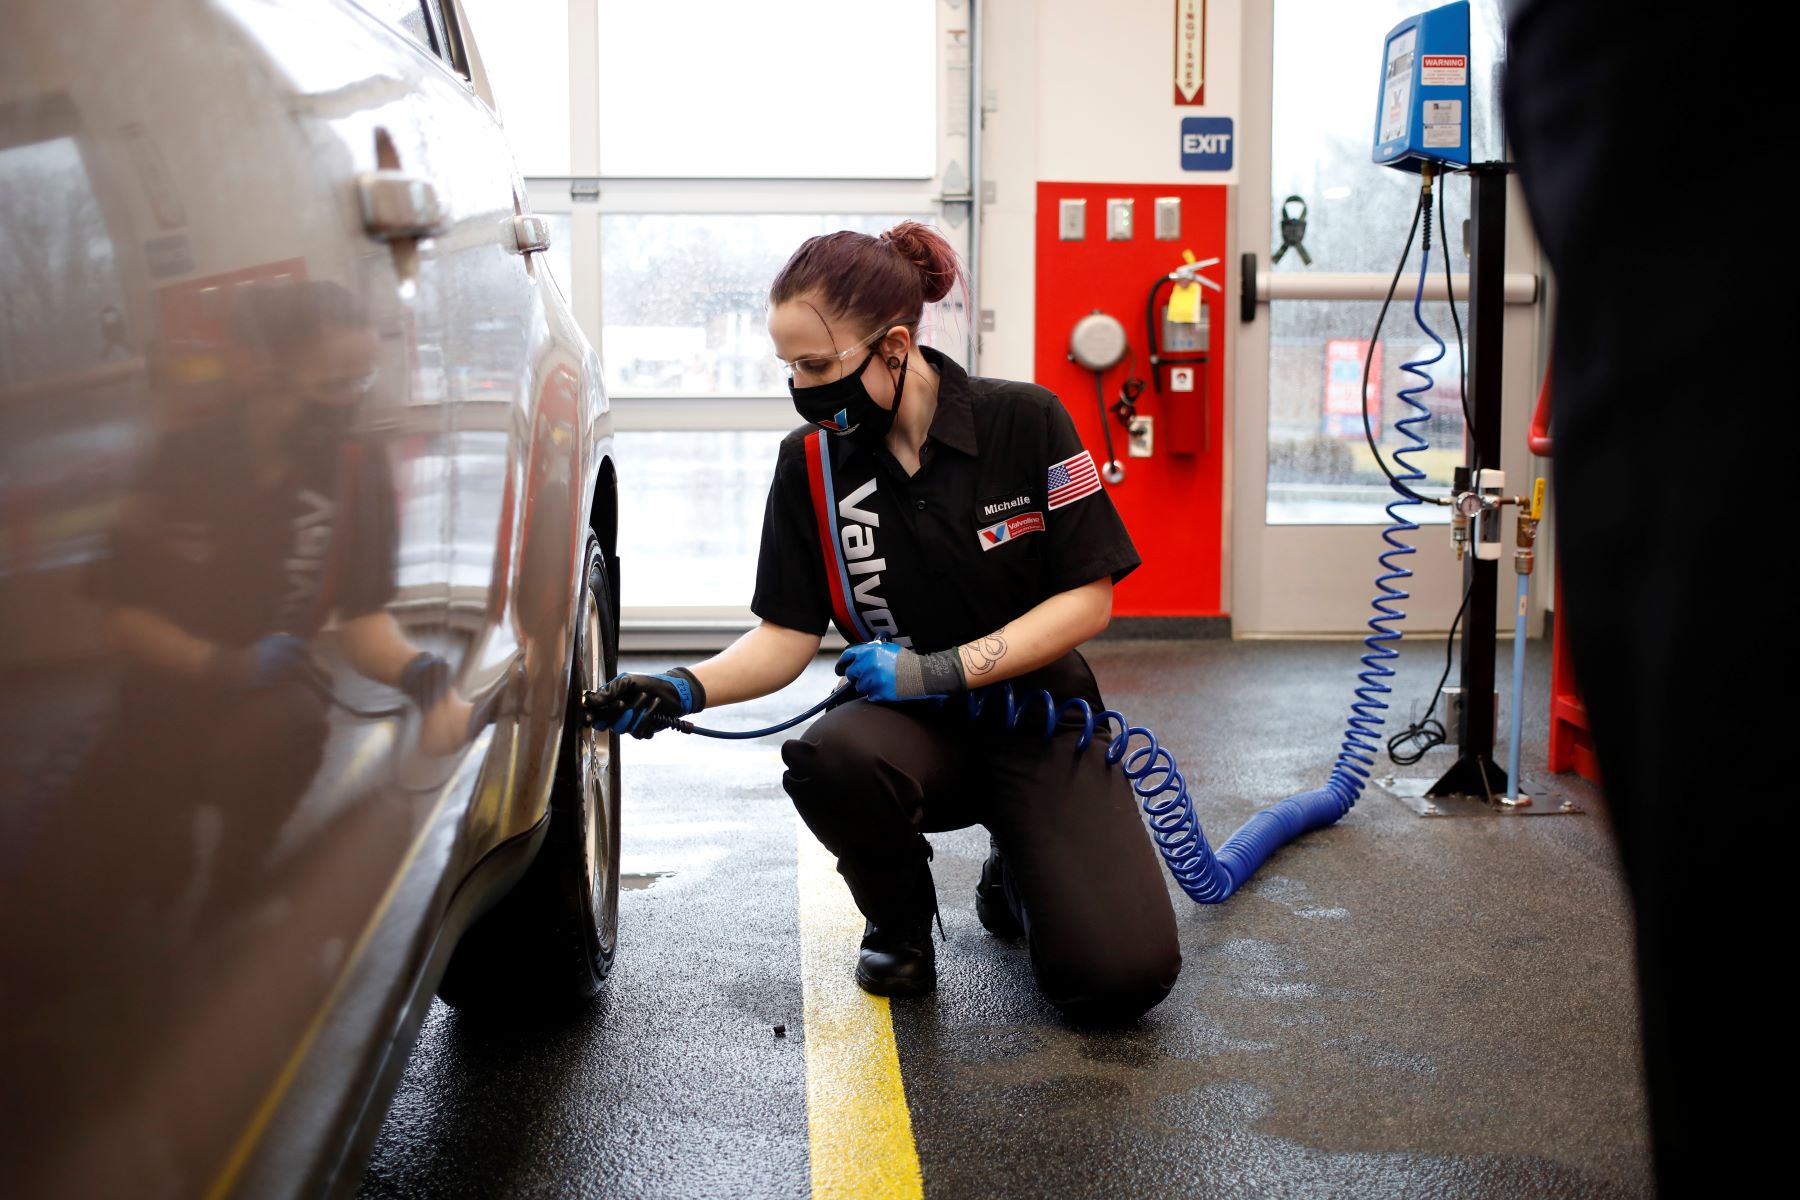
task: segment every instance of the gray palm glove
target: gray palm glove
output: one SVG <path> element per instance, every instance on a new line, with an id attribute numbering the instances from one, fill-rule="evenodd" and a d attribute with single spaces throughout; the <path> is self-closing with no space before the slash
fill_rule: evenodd
<path id="1" fill-rule="evenodd" d="M 921 654 L 892 642 L 878 641 L 849 646 L 840 657 L 836 666 L 837 673 L 851 679 L 862 698 L 880 702 L 922 699 L 941 699 L 967 688 L 961 657 L 956 649 Z"/>

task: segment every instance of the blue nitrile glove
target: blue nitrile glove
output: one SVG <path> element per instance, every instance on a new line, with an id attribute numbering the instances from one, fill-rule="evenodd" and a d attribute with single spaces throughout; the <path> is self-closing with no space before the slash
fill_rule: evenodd
<path id="1" fill-rule="evenodd" d="M 967 688 L 966 680 L 959 653 L 955 648 L 923 655 L 892 642 L 877 641 L 850 646 L 842 654 L 836 665 L 837 674 L 848 677 L 864 699 L 881 702 L 945 698 Z"/>
<path id="2" fill-rule="evenodd" d="M 271 633 L 244 647 L 220 648 L 208 669 L 210 676 L 226 687 L 251 688 L 268 687 L 292 677 L 307 675 L 317 677 L 320 673 L 310 654 L 307 640 L 289 633 Z"/>
<path id="3" fill-rule="evenodd" d="M 705 690 L 696 676 L 686 668 L 677 667 L 664 674 L 620 674 L 607 684 L 610 705 L 618 710 L 606 727 L 614 733 L 629 733 L 638 738 L 648 738 L 667 726 L 661 722 L 646 722 L 652 716 L 673 719 L 701 711 L 706 706 Z"/>

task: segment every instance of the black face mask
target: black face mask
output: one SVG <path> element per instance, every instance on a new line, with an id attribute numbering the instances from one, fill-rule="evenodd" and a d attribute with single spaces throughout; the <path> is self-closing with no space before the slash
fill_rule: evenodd
<path id="1" fill-rule="evenodd" d="M 830 383 L 797 388 L 790 377 L 789 386 L 797 412 L 805 419 L 839 436 L 849 436 L 860 445 L 872 447 L 882 442 L 893 425 L 904 389 L 907 361 L 902 359 L 893 406 L 885 409 L 873 400 L 860 379 L 875 357 L 876 350 L 872 349 L 856 370 Z"/>
<path id="2" fill-rule="evenodd" d="M 312 457 L 332 453 L 341 441 L 348 436 L 355 423 L 356 413 L 353 405 L 329 405 L 309 402 L 289 429 L 285 442 L 298 457 Z"/>

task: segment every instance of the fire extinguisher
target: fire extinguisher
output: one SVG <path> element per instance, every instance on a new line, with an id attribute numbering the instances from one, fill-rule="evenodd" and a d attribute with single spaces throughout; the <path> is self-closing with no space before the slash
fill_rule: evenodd
<path id="1" fill-rule="evenodd" d="M 1170 452 L 1181 455 L 1210 452 L 1210 416 L 1206 369 L 1210 355 L 1210 307 L 1202 297 L 1195 300 L 1195 320 L 1170 320 L 1171 303 L 1159 303 L 1164 287 L 1205 287 L 1222 294 L 1222 286 L 1200 273 L 1203 269 L 1221 262 L 1217 257 L 1186 263 L 1152 283 L 1146 302 L 1146 335 L 1153 388 L 1159 396 L 1166 396 L 1163 437 Z"/>

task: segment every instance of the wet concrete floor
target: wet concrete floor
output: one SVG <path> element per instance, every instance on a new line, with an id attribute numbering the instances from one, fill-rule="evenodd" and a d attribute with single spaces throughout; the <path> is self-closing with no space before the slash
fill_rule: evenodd
<path id="1" fill-rule="evenodd" d="M 936 996 L 892 1004 L 894 1029 L 926 1197 L 1385 1196 L 1647 1196 L 1651 1190 L 1627 907 L 1599 799 L 1577 782 L 1555 780 L 1555 792 L 1587 807 L 1585 816 L 1423 819 L 1377 788 L 1341 823 L 1281 850 L 1246 890 L 1222 906 L 1196 907 L 1171 884 L 1187 962 L 1173 994 L 1133 1029 L 1095 1033 L 1068 1028 L 1036 994 L 1022 944 L 993 939 L 975 922 L 971 892 L 987 842 L 981 829 L 932 836 L 946 932 Z M 796 883 L 796 822 L 779 783 L 778 739 L 728 744 L 667 736 L 626 744 L 621 955 L 601 998 L 576 1022 L 553 1030 L 492 1030 L 434 1005 L 365 1177 L 362 1196 L 803 1196 L 811 1193 Z M 1182 761 L 1215 845 L 1261 805 L 1321 782 L 1339 740 L 1360 647 L 1348 642 L 1099 642 L 1088 653 L 1110 702 L 1157 733 Z M 830 688 L 830 658 L 822 658 L 787 691 L 707 718 L 721 728 L 759 726 L 799 710 Z M 1409 641 L 1395 691 L 1402 709 L 1422 704 L 1443 664 Z M 1545 721 L 1540 712 L 1524 736 L 1527 789 L 1543 780 Z M 1527 685 L 1546 694 L 1548 646 L 1533 643 Z M 1399 777 L 1436 777 L 1452 759 L 1442 747 Z M 629 660 L 626 669 L 662 669 L 660 657 Z"/>

